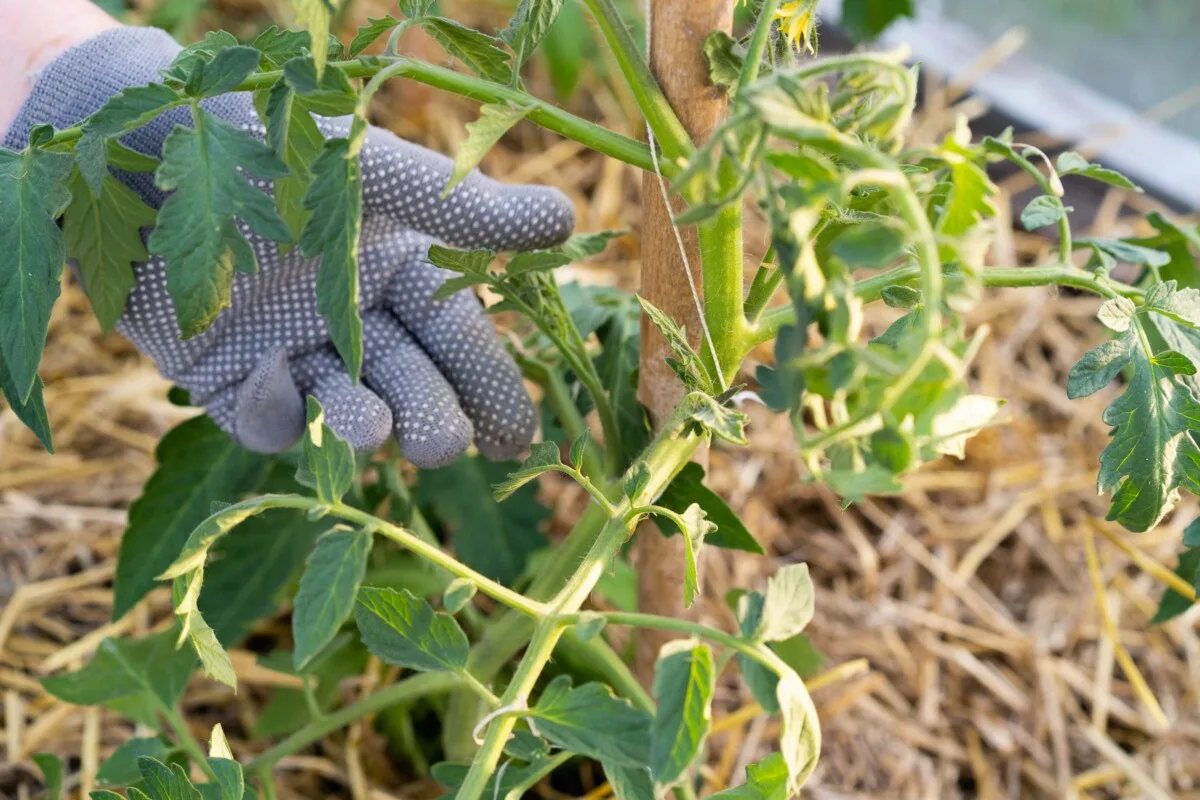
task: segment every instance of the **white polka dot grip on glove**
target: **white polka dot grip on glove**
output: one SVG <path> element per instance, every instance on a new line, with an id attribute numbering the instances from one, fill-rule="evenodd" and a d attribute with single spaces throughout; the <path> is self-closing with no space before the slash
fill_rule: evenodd
<path id="1" fill-rule="evenodd" d="M 573 206 L 559 191 L 543 187 L 502 185 L 475 172 L 443 200 L 440 195 L 452 170 L 451 160 L 376 128 L 369 129 L 361 155 L 364 212 L 360 245 L 360 306 L 363 318 L 364 358 L 362 381 L 354 384 L 334 349 L 324 320 L 317 310 L 315 283 L 318 262 L 241 228 L 256 251 L 258 274 L 235 276 L 231 304 L 204 334 L 182 341 L 161 257 L 135 267 L 136 283 L 118 327 L 240 443 L 253 450 L 273 452 L 288 448 L 303 434 L 305 393 L 321 401 L 329 425 L 361 452 L 376 449 L 393 433 L 407 459 L 425 469 L 449 463 L 473 441 L 486 457 L 511 459 L 526 447 L 536 428 L 536 413 L 516 367 L 470 289 L 438 301 L 433 295 L 450 274 L 427 262 L 429 244 L 439 241 L 455 247 L 530 250 L 564 241 L 574 226 Z M 78 123 L 121 89 L 153 82 L 181 49 L 164 33 L 151 29 L 119 28 L 64 53 L 39 76 L 32 95 L 5 138 L 5 147 L 23 148 L 33 125 L 49 123 L 61 128 Z M 190 111 L 176 108 L 124 138 L 126 146 L 157 157 L 174 125 L 190 125 Z M 247 94 L 230 94 L 204 102 L 207 111 L 262 138 L 263 130 Z M 155 208 L 164 197 L 146 175 L 118 175 Z M 326 136 L 344 135 L 348 124 L 343 120 L 317 118 Z"/>

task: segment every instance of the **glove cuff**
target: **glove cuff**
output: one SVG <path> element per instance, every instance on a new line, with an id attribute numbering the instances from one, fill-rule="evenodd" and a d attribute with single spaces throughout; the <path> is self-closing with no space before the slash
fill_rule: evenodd
<path id="1" fill-rule="evenodd" d="M 50 124 L 59 130 L 75 125 L 99 109 L 110 97 L 124 89 L 162 80 L 159 72 L 170 64 L 183 48 L 166 32 L 153 28 L 121 27 L 107 30 L 59 55 L 40 72 L 31 93 L 3 138 L 3 147 L 18 151 L 27 145 L 31 129 L 38 125 Z"/>

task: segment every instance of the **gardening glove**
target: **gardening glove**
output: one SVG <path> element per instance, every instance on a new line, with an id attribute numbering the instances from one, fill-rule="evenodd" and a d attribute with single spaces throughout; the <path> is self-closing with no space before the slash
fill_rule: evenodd
<path id="1" fill-rule="evenodd" d="M 304 395 L 312 395 L 324 406 L 327 423 L 360 452 L 374 450 L 393 432 L 406 458 L 418 467 L 431 468 L 449 463 L 474 440 L 481 453 L 491 459 L 513 458 L 529 443 L 536 427 L 535 411 L 516 366 L 503 347 L 475 295 L 468 289 L 440 301 L 432 296 L 450 274 L 427 262 L 429 244 L 440 241 L 456 247 L 525 250 L 541 248 L 563 241 L 573 229 L 573 208 L 564 194 L 546 187 L 500 185 L 475 171 L 445 199 L 440 196 L 453 167 L 450 160 L 372 126 L 361 151 L 363 210 L 360 246 L 360 305 L 363 321 L 364 357 L 362 382 L 353 382 L 334 348 L 325 321 L 316 309 L 315 280 L 319 259 L 305 259 L 296 247 L 287 250 L 241 226 L 257 256 L 258 273 L 234 277 L 231 304 L 205 333 L 184 341 L 167 285 L 163 259 L 158 256 L 134 268 L 136 282 L 118 328 L 238 442 L 255 451 L 274 452 L 289 448 L 303 434 L 305 419 Z M 60 129 L 79 123 L 122 89 L 156 81 L 181 49 L 169 35 L 154 29 L 117 27 L 59 55 L 38 77 L 33 92 L 4 139 L 5 148 L 24 148 L 33 125 L 48 123 Z M 191 126 L 191 110 L 175 108 L 126 136 L 122 144 L 142 153 L 160 158 L 164 140 L 176 125 Z M 204 101 L 204 108 L 224 121 L 266 138 L 248 93 L 233 93 Z M 156 209 L 165 198 L 149 174 L 113 173 Z M 326 137 L 346 135 L 349 120 L 317 117 Z M 256 187 L 269 192 L 269 182 L 250 180 Z"/>

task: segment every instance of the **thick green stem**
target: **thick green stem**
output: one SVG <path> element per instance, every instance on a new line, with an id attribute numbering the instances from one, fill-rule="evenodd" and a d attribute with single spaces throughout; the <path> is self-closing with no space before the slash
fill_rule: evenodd
<path id="1" fill-rule="evenodd" d="M 649 447 L 640 463 L 646 467 L 650 478 L 637 498 L 622 498 L 611 518 L 607 518 L 582 560 L 571 563 L 571 576 L 550 602 L 548 615 L 539 620 L 516 672 L 500 700 L 501 706 L 517 708 L 528 702 L 530 693 L 564 631 L 557 617 L 577 612 L 632 531 L 632 521 L 626 521 L 626 512 L 635 505 L 648 505 L 688 461 L 702 439 L 694 434 L 681 434 L 687 420 L 677 415 Z M 459 800 L 477 800 L 496 765 L 515 722 L 514 716 L 502 716 L 491 723 L 484 741 L 457 796 Z M 503 664 L 520 646 L 520 640 L 510 640 L 504 643 L 505 648 L 512 647 L 498 663 Z M 485 681 L 489 674 L 476 671 Z"/>
<path id="2" fill-rule="evenodd" d="M 754 31 L 749 42 L 741 73 L 738 82 L 736 91 L 739 95 L 743 90 L 757 79 L 766 48 L 770 39 L 770 32 L 773 25 L 776 12 L 780 4 L 780 0 L 764 0 L 761 7 Z"/>
<path id="3" fill-rule="evenodd" d="M 1139 302 L 1144 296 L 1143 290 L 1123 284 L 1101 280 L 1095 274 L 1072 266 L 1047 265 L 1043 266 L 1006 268 L 1001 267 L 985 269 L 982 276 L 983 285 L 987 287 L 1016 288 L 1055 285 L 1076 288 L 1107 297 L 1116 294 Z M 915 265 L 909 264 L 880 273 L 856 282 L 854 294 L 865 302 L 877 301 L 885 287 L 891 285 L 911 286 L 920 283 L 920 269 Z M 795 321 L 794 309 L 789 305 L 767 310 L 757 325 L 752 328 L 750 342 L 757 344 L 774 339 L 780 328 Z M 961 282 L 964 278 L 959 272 L 943 272 L 944 279 L 951 285 Z"/>
<path id="4" fill-rule="evenodd" d="M 386 708 L 431 695 L 444 693 L 464 684 L 464 678 L 458 674 L 438 672 L 434 673 L 424 673 L 406 678 L 308 724 L 278 744 L 259 755 L 246 765 L 245 771 L 269 773 L 270 767 L 283 758 L 296 753 L 327 735 L 344 727 L 363 717 L 376 713 Z"/>
<path id="5" fill-rule="evenodd" d="M 725 205 L 714 217 L 698 226 L 699 240 L 703 267 L 705 323 L 712 338 L 712 348 L 702 347 L 701 357 L 711 363 L 714 349 L 718 364 L 710 372 L 721 377 L 723 389 L 732 380 L 743 359 L 746 330 L 743 289 L 743 239 L 741 202 Z"/>
<path id="6" fill-rule="evenodd" d="M 668 165 L 673 166 L 675 160 L 688 157 L 693 149 L 692 140 L 667 99 L 633 39 L 629 30 L 612 0 L 584 0 L 609 46 L 652 133 L 659 143 L 663 156 L 662 171 L 668 175 Z"/>

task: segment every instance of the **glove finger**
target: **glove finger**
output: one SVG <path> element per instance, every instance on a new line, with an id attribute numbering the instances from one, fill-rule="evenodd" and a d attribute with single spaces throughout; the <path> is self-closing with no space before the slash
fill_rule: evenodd
<path id="1" fill-rule="evenodd" d="M 455 389 L 461 405 L 474 426 L 476 446 L 488 459 L 497 460 L 511 459 L 522 452 L 532 439 L 537 423 L 536 411 L 523 383 L 519 369 L 504 348 L 477 298 L 468 288 L 442 300 L 434 300 L 433 295 L 450 274 L 419 259 L 414 259 L 396 274 L 385 294 L 385 301 L 401 322 L 416 338 L 430 358 Z"/>
<path id="2" fill-rule="evenodd" d="M 285 347 L 276 347 L 263 355 L 251 373 L 236 390 L 233 437 L 250 450 L 267 453 L 282 452 L 292 446 L 303 434 L 306 418 L 304 403 L 291 374 Z"/>
<path id="3" fill-rule="evenodd" d="M 363 323 L 365 348 L 364 379 L 391 409 L 394 423 L 393 432 L 405 458 L 418 468 L 429 469 L 445 466 L 467 449 L 474 435 L 473 426 L 461 408 L 452 387 L 415 340 L 388 310 L 364 313 Z"/>
<path id="4" fill-rule="evenodd" d="M 547 247 L 567 239 L 575 226 L 574 206 L 563 193 L 552 187 L 502 184 L 474 170 L 444 200 L 441 195 L 453 172 L 453 162 L 447 157 L 403 140 L 386 130 L 371 128 L 361 154 L 364 210 L 369 214 L 379 214 L 460 248 L 486 248 L 500 250 L 529 250 Z"/>
<path id="5" fill-rule="evenodd" d="M 290 366 L 292 376 L 298 389 L 304 393 L 313 395 L 324 409 L 326 423 L 358 452 L 374 451 L 387 440 L 392 428 L 392 413 L 382 399 L 362 383 L 353 384 L 343 364 L 331 346 L 292 359 Z"/>

